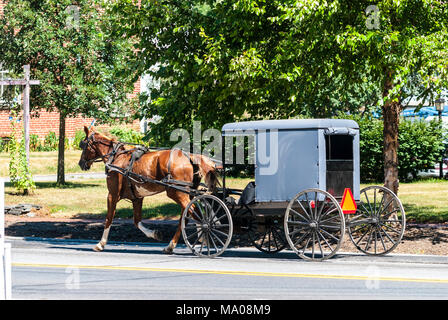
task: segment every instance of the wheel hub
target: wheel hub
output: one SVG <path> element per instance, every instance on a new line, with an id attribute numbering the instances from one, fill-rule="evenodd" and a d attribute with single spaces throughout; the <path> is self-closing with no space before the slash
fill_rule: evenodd
<path id="1" fill-rule="evenodd" d="M 207 230 L 211 229 L 210 228 L 210 225 L 208 223 L 204 223 L 203 225 L 202 223 L 202 229 Z"/>
<path id="2" fill-rule="evenodd" d="M 309 225 L 309 227 L 313 229 L 317 229 L 318 227 L 318 222 L 316 221 L 311 221 Z"/>

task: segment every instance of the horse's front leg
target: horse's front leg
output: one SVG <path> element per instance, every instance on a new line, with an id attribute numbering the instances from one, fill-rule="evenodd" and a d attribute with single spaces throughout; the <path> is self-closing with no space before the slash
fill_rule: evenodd
<path id="1" fill-rule="evenodd" d="M 178 191 L 174 191 L 174 192 L 167 191 L 167 195 L 177 203 L 181 206 L 181 216 L 190 201 L 189 197 L 190 196 L 186 194 Z M 180 217 L 177 229 L 173 237 L 168 246 L 163 249 L 163 253 L 170 254 L 172 254 L 174 249 L 176 246 L 179 240 L 181 233 L 181 219 Z"/>
<path id="2" fill-rule="evenodd" d="M 119 195 L 115 194 L 109 192 L 107 199 L 107 214 L 106 218 L 105 225 L 102 237 L 100 241 L 93 249 L 95 251 L 100 252 L 104 250 L 105 246 L 107 243 L 109 233 L 113 220 L 116 210 L 116 205 L 119 200 Z"/>

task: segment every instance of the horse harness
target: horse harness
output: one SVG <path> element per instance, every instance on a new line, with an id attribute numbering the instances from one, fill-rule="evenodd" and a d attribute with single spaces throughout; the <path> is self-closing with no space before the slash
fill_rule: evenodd
<path id="1" fill-rule="evenodd" d="M 175 148 L 170 150 L 170 154 L 167 167 L 168 174 L 160 180 L 156 180 L 134 173 L 133 168 L 134 163 L 140 159 L 145 154 L 151 150 L 149 148 L 141 145 L 126 142 L 116 141 L 111 141 L 111 145 L 95 139 L 92 133 L 88 138 L 80 142 L 80 147 L 83 151 L 83 154 L 91 142 L 96 142 L 107 146 L 112 147 L 112 151 L 105 155 L 98 156 L 89 162 L 99 162 L 103 161 L 107 158 L 105 162 L 105 172 L 108 176 L 111 172 L 117 172 L 126 177 L 128 186 L 131 192 L 132 200 L 137 199 L 134 188 L 131 182 L 141 184 L 150 182 L 163 185 L 169 187 L 176 188 L 176 186 L 186 187 L 196 189 L 200 184 L 201 177 L 199 167 L 191 158 L 188 153 L 180 149 Z M 182 155 L 188 158 L 193 167 L 193 183 L 179 180 L 173 179 L 171 172 L 171 166 L 173 154 L 173 151 L 181 151 Z M 123 168 L 114 165 L 113 162 L 119 154 L 131 153 L 131 158 L 127 167 Z M 125 145 L 134 145 L 135 147 L 131 149 L 119 150 Z"/>

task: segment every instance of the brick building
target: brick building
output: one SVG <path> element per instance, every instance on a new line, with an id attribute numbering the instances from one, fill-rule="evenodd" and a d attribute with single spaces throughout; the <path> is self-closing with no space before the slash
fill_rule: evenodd
<path id="1" fill-rule="evenodd" d="M 59 128 L 59 112 L 55 111 L 51 112 L 42 109 L 38 111 L 38 117 L 36 112 L 31 112 L 30 127 L 30 134 L 36 134 L 42 139 L 50 132 L 55 132 L 58 136 Z M 82 129 L 84 125 L 91 125 L 93 118 L 87 118 L 80 116 L 69 118 L 66 119 L 66 137 L 70 139 L 75 136 L 76 131 Z M 0 137 L 9 137 L 11 132 L 10 114 L 9 110 L 0 110 Z M 126 126 L 141 131 L 140 121 L 136 120 L 135 121 L 126 125 Z M 135 96 L 136 94 L 140 93 L 140 79 L 134 84 L 134 91 L 131 97 Z M 5 0 L 0 0 L 0 15 L 2 15 L 5 4 Z M 107 128 L 107 125 L 98 125 L 97 128 Z"/>

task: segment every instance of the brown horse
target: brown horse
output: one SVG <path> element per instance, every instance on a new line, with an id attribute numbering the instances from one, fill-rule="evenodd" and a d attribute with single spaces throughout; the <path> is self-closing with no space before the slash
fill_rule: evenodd
<path id="1" fill-rule="evenodd" d="M 176 149 L 151 152 L 147 152 L 134 162 L 131 172 L 156 180 L 161 180 L 170 174 L 172 179 L 185 182 L 191 184 L 193 188 L 197 188 L 202 177 L 209 190 L 213 191 L 218 183 L 215 163 L 210 159 L 202 155 L 186 154 Z M 165 191 L 168 197 L 180 205 L 183 212 L 190 201 L 189 194 L 151 182 L 137 183 L 115 171 L 109 171 L 107 175 L 107 186 L 108 190 L 107 203 L 107 213 L 103 235 L 100 242 L 93 249 L 97 251 L 103 251 L 107 242 L 110 229 L 115 213 L 117 202 L 122 199 L 130 199 L 133 205 L 134 225 L 149 238 L 160 239 L 156 231 L 145 228 L 142 223 L 142 206 L 144 197 L 154 195 Z M 93 162 L 100 161 L 121 168 L 127 168 L 131 160 L 132 154 L 137 148 L 127 146 L 102 134 L 84 127 L 86 137 L 81 143 L 82 152 L 79 164 L 82 170 L 89 170 Z M 176 232 L 169 244 L 162 252 L 166 253 L 172 253 L 178 242 L 181 232 L 181 225 L 180 221 Z"/>

